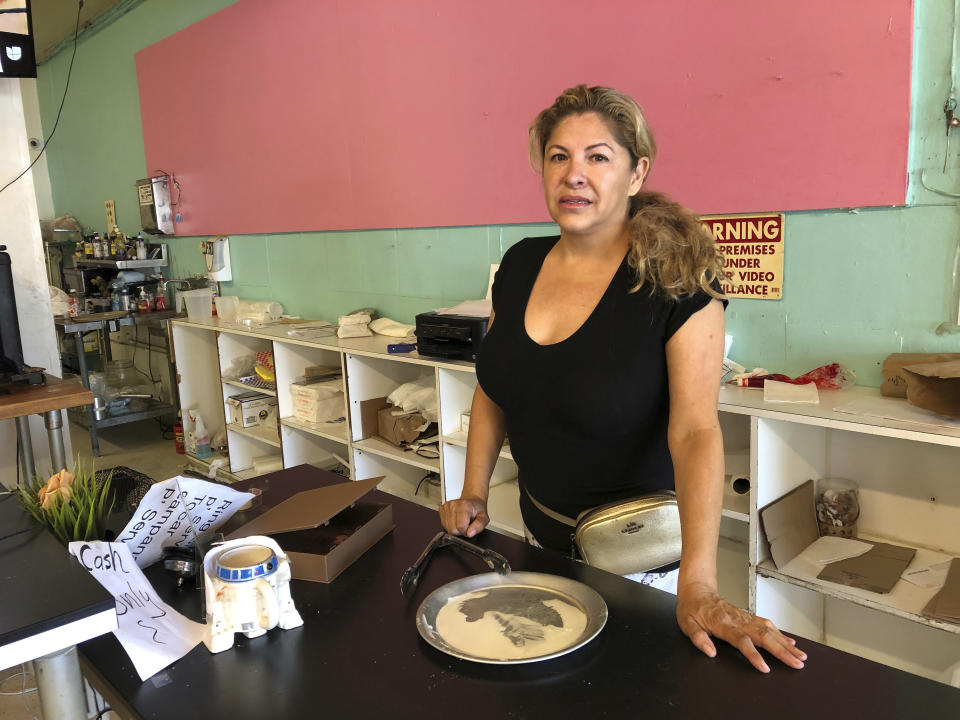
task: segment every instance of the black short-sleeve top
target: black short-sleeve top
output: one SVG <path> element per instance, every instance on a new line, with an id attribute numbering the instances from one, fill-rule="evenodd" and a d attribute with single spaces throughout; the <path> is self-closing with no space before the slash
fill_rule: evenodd
<path id="1" fill-rule="evenodd" d="M 559 237 L 528 238 L 510 248 L 503 258 L 491 290 L 495 319 L 484 340 L 477 361 L 477 378 L 484 391 L 504 412 L 512 455 L 518 465 L 523 521 L 541 545 L 568 550 L 571 529 L 543 515 L 530 503 L 527 492 L 542 504 L 568 517 L 608 502 L 674 486 L 673 467 L 667 444 L 669 401 L 665 344 L 690 316 L 708 304 L 711 298 L 705 291 L 676 301 L 643 288 L 630 294 L 634 273 L 624 259 L 592 314 L 571 337 L 551 345 L 539 345 L 527 335 L 524 319 L 529 296 L 544 260 Z"/>

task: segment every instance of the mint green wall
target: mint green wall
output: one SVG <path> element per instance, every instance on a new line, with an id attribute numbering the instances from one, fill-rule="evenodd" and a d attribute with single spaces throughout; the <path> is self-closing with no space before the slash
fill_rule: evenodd
<path id="1" fill-rule="evenodd" d="M 951 275 L 960 229 L 960 217 L 954 200 L 923 189 L 919 180 L 923 168 L 928 186 L 960 194 L 957 152 L 943 174 L 945 132 L 942 107 L 951 87 L 950 69 L 954 9 L 934 0 L 916 0 L 915 58 L 908 207 L 789 213 L 786 222 L 784 296 L 781 301 L 733 300 L 727 312 L 728 331 L 735 336 L 732 357 L 745 365 L 796 374 L 837 359 L 856 370 L 861 384 L 879 385 L 881 360 L 890 352 L 960 350 L 960 335 L 936 335 L 933 329 L 957 311 Z M 410 323 L 415 313 L 483 295 L 489 265 L 522 236 L 552 233 L 550 225 L 535 225 L 235 236 L 230 239 L 235 281 L 223 284 L 223 293 L 281 302 L 289 313 L 328 319 L 358 307 L 373 306 L 385 315 Z M 228 0 L 147 0 L 112 24 L 81 42 L 60 127 L 48 151 L 56 213 L 73 212 L 86 226 L 102 228 L 104 199 L 115 199 L 122 230 L 139 231 L 134 181 L 146 175 L 133 52 L 232 3 Z M 38 79 L 44 125 L 48 133 L 58 106 L 70 53 L 65 51 L 40 68 Z M 179 277 L 204 269 L 195 238 L 171 238 L 172 275 Z M 883 108 L 865 108 L 864 112 L 883 112 Z"/>

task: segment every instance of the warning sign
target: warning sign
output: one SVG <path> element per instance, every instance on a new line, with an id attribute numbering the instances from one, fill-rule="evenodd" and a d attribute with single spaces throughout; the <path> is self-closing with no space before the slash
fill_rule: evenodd
<path id="1" fill-rule="evenodd" d="M 711 232 L 724 258 L 724 269 L 727 277 L 721 281 L 723 292 L 730 298 L 781 299 L 782 292 L 784 243 L 783 239 L 784 215 L 780 214 L 729 216 L 707 216 L 700 218 Z"/>

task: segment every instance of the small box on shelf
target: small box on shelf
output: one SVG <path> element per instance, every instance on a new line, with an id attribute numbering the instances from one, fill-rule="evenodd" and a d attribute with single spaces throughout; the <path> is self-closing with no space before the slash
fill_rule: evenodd
<path id="1" fill-rule="evenodd" d="M 269 414 L 271 410 L 277 406 L 277 398 L 258 392 L 252 391 L 228 397 L 226 401 L 229 413 L 228 422 L 244 428 L 259 425 Z"/>

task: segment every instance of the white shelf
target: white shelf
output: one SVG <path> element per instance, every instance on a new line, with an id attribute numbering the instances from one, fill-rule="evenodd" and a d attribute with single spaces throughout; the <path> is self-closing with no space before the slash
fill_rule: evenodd
<path id="1" fill-rule="evenodd" d="M 907 422 L 867 415 L 838 412 L 834 409 L 857 400 L 877 399 L 893 408 L 907 401 L 900 398 L 881 398 L 879 389 L 855 386 L 844 390 L 824 390 L 819 393 L 820 400 L 819 404 L 764 402 L 762 389 L 722 386 L 719 392 L 718 406 L 720 411 L 869 434 L 960 447 L 960 428 L 949 428 L 933 424 Z M 931 421 L 937 417 L 931 413 Z"/>
<path id="2" fill-rule="evenodd" d="M 292 418 L 282 418 L 280 421 L 281 425 L 299 430 L 321 437 L 346 444 L 347 442 L 347 425 L 346 421 L 338 423 L 322 423 L 314 424 Z"/>
<path id="3" fill-rule="evenodd" d="M 267 389 L 243 383 L 238 380 L 225 378 L 221 378 L 221 382 L 226 385 L 242 388 L 248 391 L 252 391 L 264 394 L 265 395 L 276 397 L 277 393 L 275 389 Z"/>
<path id="4" fill-rule="evenodd" d="M 523 523 L 519 506 L 519 487 L 516 480 L 495 485 L 490 488 L 487 505 L 488 514 L 491 519 L 489 527 L 493 530 L 519 538 L 524 538 Z"/>
<path id="5" fill-rule="evenodd" d="M 261 425 L 246 427 L 242 427 L 240 424 L 228 423 L 225 429 L 237 433 L 263 443 L 278 448 L 282 446 L 278 435 L 276 431 Z"/>
<path id="6" fill-rule="evenodd" d="M 457 431 L 442 436 L 442 442 L 462 447 L 467 447 L 467 432 L 461 431 Z M 509 442 L 505 441 L 499 453 L 499 456 L 508 459 L 513 460 L 513 456 L 510 447 Z"/>
<path id="7" fill-rule="evenodd" d="M 767 403 L 761 390 L 723 386 L 717 396 L 726 449 L 726 474 L 751 479 L 749 493 L 734 493 L 728 482 L 723 496 L 723 528 L 741 541 L 720 537 L 717 578 L 726 583 L 724 593 L 738 604 L 765 613 L 783 626 L 801 627 L 809 636 L 848 650 L 836 629 L 854 624 L 864 641 L 852 651 L 933 678 L 942 654 L 928 650 L 930 635 L 943 636 L 950 657 L 960 638 L 960 626 L 923 617 L 920 611 L 933 594 L 901 580 L 890 594 L 882 595 L 779 571 L 769 562 L 759 562 L 769 553 L 756 511 L 812 477 L 849 477 L 860 485 L 861 535 L 871 532 L 929 547 L 941 547 L 960 556 L 955 529 L 960 518 L 960 487 L 955 470 L 960 464 L 960 428 L 840 412 L 833 409 L 857 401 L 869 401 L 880 414 L 895 415 L 905 401 L 881 397 L 877 388 L 854 387 L 843 391 L 821 391 L 819 405 Z M 199 409 L 212 433 L 223 426 L 223 399 L 237 388 L 276 396 L 280 405 L 280 438 L 260 436 L 228 426 L 232 460 L 238 466 L 249 465 L 259 454 L 276 455 L 281 444 L 286 466 L 307 462 L 329 463 L 342 454 L 356 477 L 385 476 L 381 490 L 435 510 L 440 502 L 435 488 L 414 490 L 427 471 L 441 474 L 443 491 L 455 498 L 462 489 L 468 433 L 460 431 L 460 415 L 470 407 L 476 384 L 474 364 L 409 354 L 387 354 L 386 345 L 396 340 L 381 336 L 353 339 L 289 336 L 290 324 L 277 323 L 256 328 L 222 324 L 215 318 L 201 323 L 182 319 L 171 321 L 178 357 L 182 358 L 180 393 L 185 408 Z M 423 458 L 374 436 L 360 441 L 360 402 L 385 396 L 399 384 L 433 372 L 439 404 L 442 460 Z M 345 376 L 347 422 L 313 424 L 295 420 L 286 395 L 290 381 L 309 364 L 339 365 Z M 488 503 L 491 530 L 522 538 L 517 468 L 507 442 L 499 452 Z M 274 347 L 279 391 L 266 391 L 220 375 L 237 356 L 268 347 Z M 882 655 L 869 644 L 878 622 L 905 626 L 897 649 Z M 925 565 L 948 556 L 920 548 L 914 565 Z M 218 477 L 231 480 L 256 476 L 252 468 L 233 473 L 221 467 Z M 203 469 L 210 465 L 191 458 L 188 462 Z"/>
<path id="8" fill-rule="evenodd" d="M 440 469 L 439 459 L 424 458 L 411 451 L 397 447 L 384 440 L 374 437 L 355 441 L 352 447 L 383 457 L 398 461 L 405 464 L 439 473 Z"/>
<path id="9" fill-rule="evenodd" d="M 923 589 L 900 578 L 890 593 L 882 594 L 818 579 L 813 575 L 788 575 L 777 568 L 771 559 L 760 562 L 757 568 L 758 575 L 815 591 L 823 595 L 838 598 L 865 607 L 912 621 L 924 625 L 960 635 L 960 625 L 929 618 L 920 613 L 937 591 Z M 923 548 L 917 548 L 917 553 L 909 567 L 922 567 L 949 560 L 951 556 Z M 860 535 L 861 539 L 907 546 L 903 542 Z"/>
<path id="10" fill-rule="evenodd" d="M 206 475 L 209 474 L 210 465 L 213 461 L 218 459 L 223 461 L 223 465 L 219 466 L 216 472 L 216 477 L 224 480 L 228 482 L 234 482 L 242 478 L 240 478 L 229 470 L 229 463 L 228 459 L 218 455 L 208 458 L 201 459 L 189 454 L 185 454 L 186 462 L 187 466 Z"/>
<path id="11" fill-rule="evenodd" d="M 732 509 L 725 506 L 722 510 L 722 516 L 741 522 L 749 523 L 749 514 Z M 726 503 L 726 498 L 724 498 L 724 502 Z"/>
<path id="12" fill-rule="evenodd" d="M 462 431 L 458 431 L 452 433 L 446 434 L 442 436 L 443 442 L 462 447 L 467 447 L 467 433 Z"/>
<path id="13" fill-rule="evenodd" d="M 439 502 L 426 495 L 424 490 L 419 494 L 415 493 L 415 487 L 403 479 L 387 477 L 382 482 L 378 484 L 377 489 L 395 496 L 415 503 L 428 508 L 436 510 L 439 506 Z"/>

